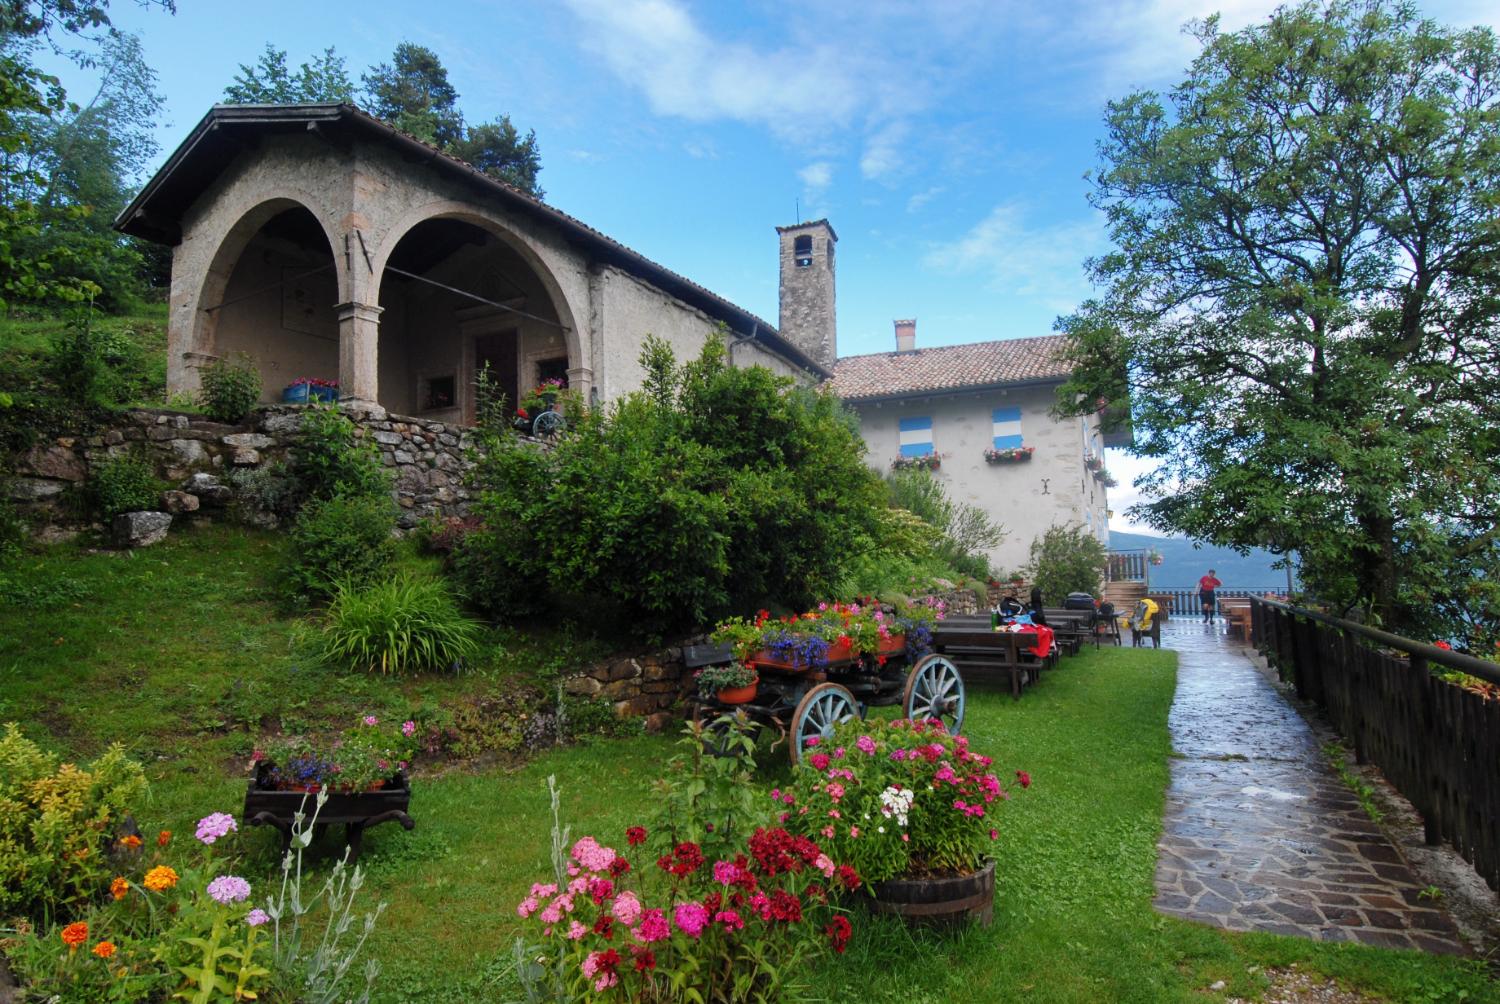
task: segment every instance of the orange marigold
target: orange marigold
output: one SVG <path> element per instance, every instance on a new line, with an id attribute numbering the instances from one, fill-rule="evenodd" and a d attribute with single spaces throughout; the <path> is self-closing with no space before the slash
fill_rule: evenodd
<path id="1" fill-rule="evenodd" d="M 122 877 L 117 876 L 112 881 L 109 888 L 113 897 L 116 901 L 123 899 L 126 895 L 130 886 L 128 881 Z"/>
<path id="2" fill-rule="evenodd" d="M 130 834 L 120 839 L 118 843 L 123 847 L 130 850 L 134 850 L 140 847 L 143 842 L 140 836 L 134 834 Z"/>
<path id="3" fill-rule="evenodd" d="M 88 926 L 86 922 L 79 921 L 68 925 L 60 932 L 61 939 L 71 952 L 88 939 Z"/>
<path id="4" fill-rule="evenodd" d="M 166 847 L 171 839 L 172 833 L 170 830 L 161 830 L 157 839 L 157 843 L 159 847 Z"/>
<path id="5" fill-rule="evenodd" d="M 163 892 L 174 887 L 180 878 L 172 867 L 162 865 L 153 868 L 144 875 L 143 883 L 146 888 L 154 892 Z"/>
<path id="6" fill-rule="evenodd" d="M 102 941 L 93 946 L 92 953 L 102 959 L 107 959 L 114 955 L 116 951 L 116 947 L 112 942 L 106 941 Z"/>

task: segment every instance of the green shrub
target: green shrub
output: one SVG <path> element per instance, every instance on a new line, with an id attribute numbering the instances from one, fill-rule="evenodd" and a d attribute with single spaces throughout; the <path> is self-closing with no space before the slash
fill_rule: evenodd
<path id="1" fill-rule="evenodd" d="M 243 352 L 231 357 L 216 359 L 202 370 L 199 400 L 205 413 L 217 421 L 229 423 L 238 422 L 259 403 L 262 389 L 262 380 L 254 360 Z"/>
<path id="2" fill-rule="evenodd" d="M 226 479 L 233 490 L 232 514 L 242 521 L 249 521 L 249 517 L 258 512 L 271 513 L 279 517 L 289 518 L 295 515 L 302 500 L 302 487 L 286 465 L 281 463 L 270 463 L 257 467 L 237 468 L 228 472 Z"/>
<path id="3" fill-rule="evenodd" d="M 1054 525 L 1033 541 L 1030 551 L 1030 562 L 1025 568 L 1025 574 L 1042 592 L 1044 603 L 1059 605 L 1070 592 L 1085 592 L 1098 596 L 1101 590 L 1108 557 L 1107 548 L 1093 532 L 1075 524 L 1070 526 Z"/>
<path id="4" fill-rule="evenodd" d="M 478 651 L 479 624 L 463 615 L 445 585 L 439 580 L 401 576 L 361 588 L 346 584 L 339 588 L 328 609 L 321 645 L 325 661 L 352 669 L 378 669 L 383 673 L 415 672 L 444 668 L 458 668 Z"/>
<path id="5" fill-rule="evenodd" d="M 144 771 L 116 744 L 87 767 L 63 764 L 23 736 L 15 723 L 7 723 L 0 737 L 0 917 L 23 915 L 47 923 L 54 916 L 99 895 L 110 881 L 112 865 L 107 855 L 117 827 L 129 811 L 130 803 L 147 789 Z"/>
<path id="6" fill-rule="evenodd" d="M 357 588 L 371 583 L 391 566 L 396 556 L 396 545 L 391 535 L 394 524 L 394 507 L 389 498 L 369 495 L 337 495 L 332 498 L 310 502 L 298 516 L 290 532 L 283 570 L 283 585 L 293 602 L 317 601 L 334 595 L 342 582 Z"/>
<path id="7" fill-rule="evenodd" d="M 680 368 L 666 344 L 649 336 L 641 357 L 645 389 L 615 402 L 608 411 L 583 411 L 570 420 L 570 429 L 549 452 L 521 443 L 502 429 L 486 428 L 478 436 L 483 451 L 473 477 L 480 493 L 476 506 L 487 532 L 470 536 L 456 565 L 484 573 L 465 582 L 465 594 L 476 597 L 475 580 L 511 581 L 509 596 L 553 588 L 610 600 L 632 632 L 650 637 L 765 604 L 802 608 L 829 594 L 845 561 L 876 540 L 877 513 L 885 506 L 878 478 L 863 464 L 864 446 L 835 397 L 803 390 L 762 367 L 729 367 L 722 339 L 710 339 L 699 358 Z"/>
<path id="8" fill-rule="evenodd" d="M 6 495 L 7 477 L 0 471 L 0 568 L 19 555 L 28 533 L 28 527 L 13 501 Z"/>
<path id="9" fill-rule="evenodd" d="M 1006 535 L 1004 528 L 994 522 L 982 508 L 965 503 L 957 503 L 949 498 L 941 482 L 929 470 L 913 469 L 894 472 L 885 478 L 888 495 L 892 507 L 908 510 L 937 530 L 940 536 L 933 548 L 937 555 L 963 574 L 986 580 L 991 575 L 986 551 L 1001 544 Z"/>
<path id="10" fill-rule="evenodd" d="M 306 408 L 296 442 L 293 470 L 305 498 L 312 500 L 330 499 L 336 495 L 386 495 L 390 490 L 390 475 L 383 465 L 378 450 L 373 443 L 358 439 L 356 426 L 333 405 L 316 405 Z"/>
<path id="11" fill-rule="evenodd" d="M 112 456 L 91 470 L 86 489 L 86 496 L 91 512 L 106 522 L 121 513 L 158 510 L 162 485 L 156 478 L 150 464 L 142 454 L 131 452 Z"/>

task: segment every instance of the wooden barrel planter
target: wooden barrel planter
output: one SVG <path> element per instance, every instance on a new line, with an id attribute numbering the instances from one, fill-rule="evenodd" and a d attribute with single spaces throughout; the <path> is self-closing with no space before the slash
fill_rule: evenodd
<path id="1" fill-rule="evenodd" d="M 317 812 L 316 825 L 319 833 L 331 824 L 344 824 L 350 863 L 358 859 L 366 827 L 390 821 L 397 822 L 409 832 L 415 825 L 408 813 L 411 796 L 409 784 L 403 773 L 397 773 L 375 790 L 352 792 L 331 792 L 321 812 Z M 289 850 L 295 813 L 302 811 L 309 822 L 314 818 L 316 789 L 292 790 L 277 789 L 270 781 L 270 764 L 263 762 L 257 766 L 256 776 L 250 780 L 242 815 L 249 826 L 271 825 L 282 834 L 282 854 Z"/>
<path id="2" fill-rule="evenodd" d="M 986 927 L 991 923 L 993 912 L 995 862 L 991 860 L 979 871 L 969 875 L 922 879 L 894 879 L 875 884 L 873 900 L 869 901 L 872 912 L 898 915 L 908 923 L 941 926 L 961 924 L 971 919 Z"/>

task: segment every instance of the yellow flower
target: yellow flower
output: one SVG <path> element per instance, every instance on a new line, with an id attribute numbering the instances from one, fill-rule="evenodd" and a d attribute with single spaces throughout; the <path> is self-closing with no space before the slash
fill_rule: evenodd
<path id="1" fill-rule="evenodd" d="M 154 892 L 163 892 L 174 887 L 178 883 L 179 877 L 175 870 L 167 866 L 156 866 L 145 874 L 143 881 L 145 887 Z"/>
<path id="2" fill-rule="evenodd" d="M 117 901 L 125 897 L 129 888 L 129 882 L 122 877 L 117 877 L 112 880 L 109 888 L 112 895 Z"/>

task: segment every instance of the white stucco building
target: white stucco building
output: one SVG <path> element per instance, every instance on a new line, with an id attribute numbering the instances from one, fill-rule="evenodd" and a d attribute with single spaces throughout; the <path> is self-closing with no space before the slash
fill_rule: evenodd
<path id="1" fill-rule="evenodd" d="M 1027 561 L 1032 540 L 1053 525 L 1079 524 L 1108 544 L 1108 500 L 1102 461 L 1104 447 L 1120 445 L 1121 433 L 1105 433 L 1097 416 L 1057 420 L 1049 415 L 1058 386 L 1070 372 L 1061 355 L 1063 336 L 1015 339 L 922 349 L 915 345 L 915 320 L 896 321 L 897 351 L 838 358 L 832 386 L 860 417 L 871 465 L 886 472 L 897 458 L 932 457 L 939 464 L 934 473 L 955 500 L 979 506 L 1006 529 L 1006 540 L 989 554 L 995 572 L 1014 571 Z M 991 463 L 985 451 L 1022 451 L 1028 459 Z"/>

